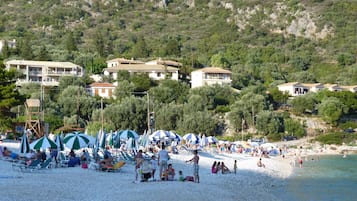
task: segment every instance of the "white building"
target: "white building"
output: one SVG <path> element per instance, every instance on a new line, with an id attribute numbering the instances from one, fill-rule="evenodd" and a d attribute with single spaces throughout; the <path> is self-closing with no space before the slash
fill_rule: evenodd
<path id="1" fill-rule="evenodd" d="M 127 71 L 131 74 L 138 74 L 143 73 L 148 74 L 149 77 L 154 80 L 159 80 L 167 78 L 174 80 L 178 80 L 179 76 L 179 69 L 171 66 L 171 63 L 167 63 L 163 62 L 163 64 L 161 64 L 153 62 L 144 63 L 140 61 L 123 59 L 124 58 L 117 58 L 119 59 L 115 59 L 107 61 L 107 68 L 104 69 L 104 75 L 112 77 L 113 79 L 117 79 L 118 72 L 121 71 Z"/>
<path id="2" fill-rule="evenodd" d="M 16 40 L 14 39 L 10 41 L 6 40 L 8 47 L 11 48 L 11 49 L 16 47 Z M 1 52 L 5 44 L 5 40 L 0 40 L 0 52 Z"/>
<path id="3" fill-rule="evenodd" d="M 231 85 L 232 80 L 231 79 L 231 71 L 216 67 L 208 67 L 193 71 L 191 73 L 191 86 L 192 88 L 199 87 L 207 85 L 212 85 L 216 84 L 225 85 Z"/>
<path id="4" fill-rule="evenodd" d="M 82 67 L 78 65 L 68 62 L 43 61 L 18 60 L 11 60 L 5 62 L 6 69 L 16 69 L 24 74 L 26 78 L 17 80 L 16 85 L 19 85 L 32 82 L 43 84 L 41 85 L 58 86 L 59 84 L 59 79 L 64 76 L 70 76 L 81 77 L 84 75 L 84 71 Z"/>
<path id="5" fill-rule="evenodd" d="M 350 91 L 356 93 L 357 93 L 357 85 L 351 86 L 340 86 L 336 84 L 328 84 L 314 83 L 310 84 L 295 82 L 288 82 L 290 83 L 285 83 L 278 86 L 279 91 L 285 92 L 289 94 L 291 96 L 295 96 L 304 95 L 309 92 L 317 92 L 321 90 L 327 90 L 336 92 L 341 91 Z"/>
<path id="6" fill-rule="evenodd" d="M 89 87 L 88 90 L 91 96 L 99 96 L 103 98 L 109 99 L 110 98 L 115 98 L 114 93 L 115 87 L 116 86 L 110 83 L 104 83 L 94 82 L 96 83 L 92 83 Z"/>
<path id="7" fill-rule="evenodd" d="M 278 86 L 279 91 L 281 91 L 287 93 L 291 96 L 297 96 L 306 94 L 309 90 L 309 88 L 298 82 L 288 82 L 290 83 L 286 83 L 279 85 Z"/>

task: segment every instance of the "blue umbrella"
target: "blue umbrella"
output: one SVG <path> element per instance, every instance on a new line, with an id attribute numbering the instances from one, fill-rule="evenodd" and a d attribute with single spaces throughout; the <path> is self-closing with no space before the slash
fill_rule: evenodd
<path id="1" fill-rule="evenodd" d="M 170 133 L 168 131 L 162 130 L 158 130 L 156 131 L 150 135 L 150 139 L 151 138 L 155 140 L 165 139 L 165 138 L 170 136 Z"/>
<path id="2" fill-rule="evenodd" d="M 185 134 L 183 137 L 183 139 L 187 141 L 187 142 L 194 143 L 194 144 L 198 142 L 199 140 L 199 138 L 197 137 L 198 136 L 192 133 L 187 133 L 189 134 Z"/>
<path id="3" fill-rule="evenodd" d="M 139 138 L 139 136 L 135 131 L 131 130 L 122 130 L 120 131 L 119 131 L 117 135 L 121 138 L 120 139 L 126 140 L 130 138 L 136 139 L 135 140 Z"/>

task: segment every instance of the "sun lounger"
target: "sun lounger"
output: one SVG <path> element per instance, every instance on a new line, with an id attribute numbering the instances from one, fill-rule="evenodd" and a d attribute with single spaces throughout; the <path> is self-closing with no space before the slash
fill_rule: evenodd
<path id="1" fill-rule="evenodd" d="M 106 171 L 109 172 L 119 172 L 121 169 L 126 163 L 124 161 L 120 161 L 116 163 L 111 167 L 107 167 Z"/>
<path id="2" fill-rule="evenodd" d="M 31 170 L 39 167 L 41 163 L 41 160 L 37 159 L 36 160 L 32 160 L 29 164 L 23 163 L 13 163 L 12 168 L 21 171 L 27 170 Z"/>

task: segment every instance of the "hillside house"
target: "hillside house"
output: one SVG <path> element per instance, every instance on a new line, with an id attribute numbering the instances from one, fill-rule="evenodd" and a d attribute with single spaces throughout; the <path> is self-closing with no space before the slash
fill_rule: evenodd
<path id="1" fill-rule="evenodd" d="M 232 80 L 231 79 L 231 71 L 216 67 L 208 67 L 197 70 L 191 72 L 191 88 L 199 87 L 207 85 L 212 85 L 216 84 L 225 85 L 231 85 Z"/>
<path id="2" fill-rule="evenodd" d="M 66 76 L 84 77 L 84 71 L 82 67 L 78 65 L 74 64 L 70 62 L 43 61 L 21 60 L 10 60 L 5 62 L 6 70 L 13 69 L 13 68 L 21 72 L 25 75 L 25 79 L 20 79 L 16 81 L 16 85 L 20 86 L 25 83 L 38 83 L 42 85 L 55 86 L 59 86 L 59 78 Z"/>
<path id="3" fill-rule="evenodd" d="M 87 89 L 88 91 L 91 96 L 99 96 L 103 98 L 109 99 L 110 98 L 115 98 L 114 94 L 115 86 L 114 84 L 108 83 L 104 83 L 94 82 L 96 83 L 92 83 Z"/>
<path id="4" fill-rule="evenodd" d="M 143 73 L 148 74 L 149 77 L 154 80 L 159 80 L 167 78 L 174 80 L 178 80 L 179 74 L 179 70 L 177 67 L 173 67 L 172 64 L 174 64 L 171 60 L 170 62 L 162 61 L 158 62 L 154 61 L 151 61 L 147 63 L 144 63 L 140 61 L 132 60 L 128 60 L 121 58 L 117 59 L 115 59 L 107 61 L 107 68 L 104 69 L 104 75 L 112 77 L 113 79 L 117 79 L 117 75 L 119 71 L 127 71 L 131 74 L 138 74 Z M 177 65 L 179 64 L 177 61 Z"/>

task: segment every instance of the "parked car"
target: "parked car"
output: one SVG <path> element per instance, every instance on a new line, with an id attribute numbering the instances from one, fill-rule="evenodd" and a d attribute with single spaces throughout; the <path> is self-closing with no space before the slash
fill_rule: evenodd
<path id="1" fill-rule="evenodd" d="M 297 140 L 297 137 L 293 136 L 284 136 L 283 139 L 283 141 L 286 141 Z"/>

